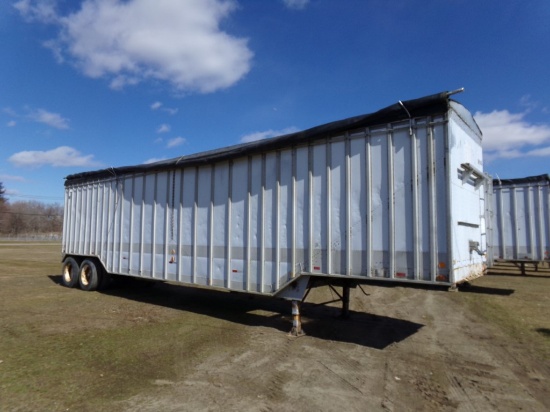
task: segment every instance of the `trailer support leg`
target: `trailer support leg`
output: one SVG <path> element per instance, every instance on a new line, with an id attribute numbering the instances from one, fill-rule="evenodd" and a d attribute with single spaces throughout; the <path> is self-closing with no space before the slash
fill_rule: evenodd
<path id="1" fill-rule="evenodd" d="M 349 312 L 350 292 L 350 287 L 348 286 L 343 286 L 342 289 L 342 307 L 341 318 L 345 319 L 350 317 L 349 316 Z"/>
<path id="2" fill-rule="evenodd" d="M 302 336 L 306 334 L 302 331 L 301 321 L 300 307 L 299 304 L 300 302 L 296 300 L 292 300 L 292 305 L 293 325 L 292 329 L 289 334 L 289 335 L 294 336 Z"/>

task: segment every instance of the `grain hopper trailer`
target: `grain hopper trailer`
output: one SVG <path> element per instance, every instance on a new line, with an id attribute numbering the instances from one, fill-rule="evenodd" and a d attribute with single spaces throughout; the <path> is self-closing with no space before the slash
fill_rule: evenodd
<path id="1" fill-rule="evenodd" d="M 509 179 L 493 178 L 492 213 L 492 238 L 488 250 L 488 260 L 502 266 L 509 264 L 519 267 L 523 275 L 526 271 L 526 265 L 533 266 L 537 271 L 542 263 L 550 263 L 550 177 L 548 174 Z"/>
<path id="2" fill-rule="evenodd" d="M 481 132 L 471 114 L 459 103 L 450 97 L 457 91 L 436 94 L 412 100 L 398 102 L 373 113 L 348 118 L 279 137 L 179 157 L 154 163 L 111 168 L 66 176 L 63 240 L 63 285 L 89 290 L 100 289 L 111 274 L 271 296 L 291 300 L 296 318 L 294 328 L 299 329 L 299 304 L 310 287 L 321 284 L 342 286 L 344 311 L 349 303 L 349 287 L 374 281 L 454 287 L 461 282 L 483 275 L 485 269 L 486 225 L 486 192 L 489 180 L 483 171 Z"/>

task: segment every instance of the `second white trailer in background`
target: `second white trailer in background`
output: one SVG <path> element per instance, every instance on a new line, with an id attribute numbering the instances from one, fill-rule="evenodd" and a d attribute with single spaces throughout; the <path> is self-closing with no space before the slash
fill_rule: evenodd
<path id="1" fill-rule="evenodd" d="M 493 239 L 489 250 L 491 259 L 509 261 L 530 260 L 536 262 L 548 261 L 550 257 L 550 176 L 546 174 L 543 175 L 512 179 L 493 179 L 493 204 L 492 208 L 493 214 Z"/>

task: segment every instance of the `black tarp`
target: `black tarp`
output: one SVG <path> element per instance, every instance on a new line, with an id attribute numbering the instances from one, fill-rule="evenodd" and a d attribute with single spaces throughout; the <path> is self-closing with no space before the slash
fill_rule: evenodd
<path id="1" fill-rule="evenodd" d="M 285 148 L 332 136 L 348 131 L 412 118 L 447 113 L 449 106 L 449 96 L 457 92 L 442 92 L 420 98 L 396 103 L 373 113 L 356 116 L 318 126 L 302 131 L 277 137 L 184 156 L 154 163 L 112 168 L 73 174 L 66 177 L 65 186 L 87 181 L 136 173 L 151 172 L 191 166 L 196 166 L 213 162 Z"/>

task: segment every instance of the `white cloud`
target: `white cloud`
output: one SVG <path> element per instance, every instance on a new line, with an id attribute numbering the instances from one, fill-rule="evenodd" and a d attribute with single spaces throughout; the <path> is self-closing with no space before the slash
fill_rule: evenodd
<path id="1" fill-rule="evenodd" d="M 16 111 L 9 107 L 6 107 L 2 109 L 3 112 L 10 116 L 14 117 L 18 117 L 18 115 Z"/>
<path id="2" fill-rule="evenodd" d="M 166 147 L 169 148 L 171 148 L 179 146 L 185 144 L 187 141 L 188 140 L 182 137 L 178 137 L 168 140 Z"/>
<path id="3" fill-rule="evenodd" d="M 14 110 L 9 107 L 2 109 L 3 112 L 12 117 L 19 119 L 23 119 L 45 124 L 58 129 L 69 129 L 69 125 L 70 121 L 59 114 L 42 109 L 36 109 L 25 107 L 25 114 L 20 115 Z M 17 125 L 16 120 L 12 120 L 7 123 L 7 127 L 13 127 Z"/>
<path id="4" fill-rule="evenodd" d="M 242 143 L 246 143 L 264 139 L 270 138 L 287 134 L 294 133 L 300 130 L 294 127 L 290 127 L 280 130 L 273 130 L 271 129 L 266 131 L 258 132 L 254 132 L 241 137 L 240 142 Z"/>
<path id="5" fill-rule="evenodd" d="M 157 101 L 153 103 L 152 103 L 150 107 L 151 107 L 152 110 L 158 110 L 162 105 L 162 103 L 158 101 Z"/>
<path id="6" fill-rule="evenodd" d="M 304 9 L 307 5 L 309 2 L 309 0 L 283 0 L 283 1 L 288 8 L 293 9 Z"/>
<path id="7" fill-rule="evenodd" d="M 164 157 L 160 158 L 151 158 L 143 162 L 143 164 L 147 164 L 154 163 L 165 160 L 167 159 Z"/>
<path id="8" fill-rule="evenodd" d="M 531 95 L 528 94 L 521 97 L 519 102 L 521 106 L 525 107 L 528 111 L 530 111 L 537 108 L 539 104 L 538 103 L 538 102 L 533 101 Z"/>
<path id="9" fill-rule="evenodd" d="M 508 110 L 496 111 L 489 113 L 476 112 L 474 116 L 483 133 L 483 147 L 487 154 L 487 159 L 490 160 L 498 158 L 513 158 L 523 156 L 549 156 L 550 147 L 535 147 L 543 145 L 550 145 L 550 125 L 544 124 L 539 125 L 530 123 L 524 120 L 527 113 L 510 113 Z"/>
<path id="10" fill-rule="evenodd" d="M 57 21 L 56 4 L 56 0 L 42 0 L 38 1 L 28 0 L 20 0 L 13 4 L 13 7 L 19 11 L 24 18 L 28 21 L 53 22 Z"/>
<path id="11" fill-rule="evenodd" d="M 65 59 L 63 55 L 63 49 L 61 45 L 58 41 L 54 39 L 49 39 L 51 40 L 44 41 L 42 44 L 45 48 L 50 49 L 51 53 L 52 52 L 57 63 L 61 64 L 65 62 Z"/>
<path id="12" fill-rule="evenodd" d="M 92 167 L 101 166 L 101 164 L 93 160 L 94 155 L 83 155 L 76 149 L 66 146 L 62 146 L 48 151 L 24 151 L 16 153 L 8 159 L 13 165 L 20 167 L 27 167 L 34 168 L 46 165 L 56 167 Z"/>
<path id="13" fill-rule="evenodd" d="M 0 181 L 9 181 L 22 182 L 26 182 L 26 180 L 24 177 L 20 176 L 16 176 L 4 174 L 1 174 L 0 177 Z"/>
<path id="14" fill-rule="evenodd" d="M 157 133 L 166 133 L 170 131 L 171 129 L 170 125 L 166 124 L 161 124 L 157 130 Z"/>
<path id="15" fill-rule="evenodd" d="M 524 154 L 525 156 L 538 157 L 550 157 L 550 146 L 546 146 L 548 147 L 539 148 L 531 150 Z"/>
<path id="16" fill-rule="evenodd" d="M 43 109 L 37 109 L 29 114 L 29 118 L 37 122 L 42 123 L 55 128 L 60 129 L 69 129 L 69 119 L 63 118 L 60 114 L 47 111 Z"/>
<path id="17" fill-rule="evenodd" d="M 175 108 L 163 108 L 162 110 L 166 112 L 170 115 L 174 115 L 178 113 L 179 109 Z"/>
<path id="18" fill-rule="evenodd" d="M 5 194 L 6 195 L 9 197 L 12 196 L 19 196 L 21 192 L 19 190 L 11 189 L 7 188 Z"/>
<path id="19" fill-rule="evenodd" d="M 48 41 L 46 46 L 53 50 L 59 60 L 68 59 L 87 76 L 94 78 L 107 78 L 114 89 L 135 84 L 149 79 L 169 82 L 179 92 L 197 92 L 206 93 L 229 87 L 242 78 L 250 69 L 250 61 L 253 54 L 248 48 L 246 39 L 234 37 L 219 29 L 220 22 L 236 9 L 236 2 L 232 0 L 97 0 L 86 0 L 78 11 L 68 15 L 51 17 L 53 7 L 41 7 L 43 0 L 21 0 L 15 6 L 25 18 L 55 24 L 61 30 L 56 39 Z"/>
<path id="20" fill-rule="evenodd" d="M 175 115 L 178 111 L 178 109 L 177 108 L 173 108 L 163 107 L 163 103 L 158 101 L 151 104 L 151 110 L 155 110 L 153 111 L 159 110 L 163 111 L 169 114 L 170 115 Z"/>

